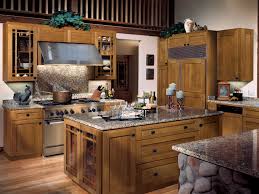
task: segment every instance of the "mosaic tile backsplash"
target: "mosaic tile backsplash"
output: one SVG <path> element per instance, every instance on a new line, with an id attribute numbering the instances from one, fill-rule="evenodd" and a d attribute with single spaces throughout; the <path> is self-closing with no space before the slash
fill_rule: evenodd
<path id="1" fill-rule="evenodd" d="M 89 68 L 85 66 L 67 65 L 41 65 L 37 67 L 38 73 L 37 83 L 40 91 L 52 92 L 53 90 L 57 91 L 66 90 L 70 91 L 73 93 L 84 93 L 88 91 L 88 81 L 91 77 L 93 73 L 93 71 Z"/>

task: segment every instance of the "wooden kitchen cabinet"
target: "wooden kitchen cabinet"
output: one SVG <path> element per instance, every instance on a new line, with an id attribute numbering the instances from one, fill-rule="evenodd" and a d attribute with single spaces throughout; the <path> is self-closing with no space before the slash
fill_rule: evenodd
<path id="1" fill-rule="evenodd" d="M 62 29 L 55 28 L 45 25 L 39 25 L 38 28 L 38 41 L 55 42 L 68 42 L 69 38 L 68 40 L 68 29 L 66 28 L 60 28 Z"/>
<path id="2" fill-rule="evenodd" d="M 172 83 L 176 83 L 177 87 L 177 90 L 183 90 L 185 94 L 184 105 L 187 107 L 199 108 L 203 108 L 203 109 L 207 107 L 207 96 L 215 96 L 217 92 L 217 48 L 217 33 L 213 31 L 203 31 L 201 32 L 194 32 L 186 34 L 178 34 L 173 36 L 168 39 L 168 84 Z M 158 89 L 159 91 L 159 84 Z"/>
<path id="3" fill-rule="evenodd" d="M 199 125 L 200 139 L 207 139 L 215 137 L 220 136 L 219 123 L 219 116 L 213 116 L 215 117 L 210 117 L 201 119 L 198 124 Z"/>
<path id="4" fill-rule="evenodd" d="M 72 29 L 68 31 L 68 41 L 72 43 L 89 44 L 95 44 L 95 40 L 94 39 L 95 37 L 93 32 L 89 31 L 77 30 L 72 30 Z"/>
<path id="5" fill-rule="evenodd" d="M 37 28 L 32 25 L 25 25 L 17 23 L 8 22 L 4 24 L 4 32 L 3 37 L 4 44 L 3 63 L 4 61 L 3 70 L 3 80 L 6 82 L 32 81 L 36 80 L 37 74 Z"/>
<path id="6" fill-rule="evenodd" d="M 116 79 L 116 65 L 117 67 L 116 60 L 116 33 L 111 31 L 96 31 L 95 34 L 95 44 L 98 50 L 102 57 L 104 66 L 96 67 L 95 68 L 95 79 L 106 80 L 112 80 Z"/>
<path id="7" fill-rule="evenodd" d="M 159 54 L 159 61 L 158 66 L 167 66 L 168 60 L 168 39 L 160 38 L 158 42 Z"/>
<path id="8" fill-rule="evenodd" d="M 253 30 L 245 29 L 232 29 L 230 30 L 225 30 L 217 32 L 217 58 L 218 64 L 217 79 L 220 81 L 253 81 L 253 43 L 254 41 Z"/>
<path id="9" fill-rule="evenodd" d="M 6 110 L 5 108 L 4 113 L 4 150 L 8 157 L 8 158 L 12 160 L 24 158 L 39 156 L 42 154 L 42 125 L 43 127 L 42 120 L 42 109 L 16 110 Z"/>
<path id="10" fill-rule="evenodd" d="M 159 66 L 157 72 L 158 70 L 158 95 L 157 100 L 158 98 L 158 104 L 159 106 L 163 106 L 167 104 L 167 101 L 166 90 L 168 86 L 168 66 Z"/>
<path id="11" fill-rule="evenodd" d="M 222 134 L 222 136 L 226 136 L 230 135 L 237 134 L 241 133 L 243 131 L 242 114 L 238 114 L 225 112 L 221 117 L 221 124 L 222 130 L 221 128 Z"/>
<path id="12" fill-rule="evenodd" d="M 258 125 L 259 127 L 259 109 L 257 108 L 244 108 L 243 115 L 243 131 L 248 131 L 252 130 L 257 129 L 259 128 Z"/>
<path id="13" fill-rule="evenodd" d="M 136 193 L 136 128 L 129 128 L 127 129 L 118 130 L 112 131 L 104 132 L 103 137 L 103 193 L 108 194 L 119 194 L 123 193 L 128 194 L 132 194 Z"/>

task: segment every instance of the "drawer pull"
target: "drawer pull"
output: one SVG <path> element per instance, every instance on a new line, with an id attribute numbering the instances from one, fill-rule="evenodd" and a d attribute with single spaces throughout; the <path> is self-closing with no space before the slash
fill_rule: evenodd
<path id="1" fill-rule="evenodd" d="M 41 123 L 43 122 L 39 122 L 39 125 L 43 124 Z"/>
<path id="2" fill-rule="evenodd" d="M 198 125 L 201 127 L 203 127 L 203 124 Z"/>
<path id="3" fill-rule="evenodd" d="M 151 131 L 151 134 L 154 135 L 155 133 L 155 131 Z"/>
<path id="4" fill-rule="evenodd" d="M 132 137 L 135 137 L 135 134 L 132 134 Z"/>
<path id="5" fill-rule="evenodd" d="M 156 153 L 158 151 L 155 149 L 154 148 L 153 153 Z"/>
<path id="6" fill-rule="evenodd" d="M 154 176 L 158 176 L 158 173 L 154 173 Z"/>
<path id="7" fill-rule="evenodd" d="M 188 126 L 184 126 L 184 129 L 188 129 Z"/>
<path id="8" fill-rule="evenodd" d="M 31 116 L 29 115 L 31 114 L 26 114 L 27 117 Z"/>

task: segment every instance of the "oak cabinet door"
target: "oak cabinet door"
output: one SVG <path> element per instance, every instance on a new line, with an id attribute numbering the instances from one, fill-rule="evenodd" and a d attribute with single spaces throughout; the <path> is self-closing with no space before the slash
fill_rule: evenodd
<path id="1" fill-rule="evenodd" d="M 225 112 L 223 116 L 222 114 L 221 121 L 222 131 L 222 135 L 225 136 L 236 134 L 238 134 L 242 132 L 243 128 L 242 115 L 240 114 L 229 113 Z"/>
<path id="2" fill-rule="evenodd" d="M 136 140 L 135 136 L 136 128 L 129 128 L 127 129 L 118 130 L 114 131 L 104 132 L 103 137 L 103 193 L 108 194 L 120 194 L 122 193 L 127 194 L 131 194 L 136 193 Z"/>
<path id="3" fill-rule="evenodd" d="M 168 78 L 167 80 L 168 74 L 168 67 L 166 66 L 160 66 L 158 69 L 158 105 L 160 105 L 161 106 L 166 104 L 167 102 L 166 93 L 166 89 L 168 86 Z"/>
<path id="4" fill-rule="evenodd" d="M 56 42 L 68 42 L 68 30 L 65 28 L 60 29 L 54 28 L 47 26 L 40 26 L 38 29 L 38 41 Z"/>
<path id="5" fill-rule="evenodd" d="M 201 123 L 199 123 L 200 131 L 200 139 L 206 139 L 216 137 L 220 135 L 219 126 L 219 117 L 217 116 L 213 117 L 210 117 L 202 119 L 201 118 Z"/>
<path id="6" fill-rule="evenodd" d="M 205 84 L 206 79 L 205 74 L 205 60 L 201 59 L 189 59 L 191 60 L 186 60 L 180 61 L 181 65 L 181 71 L 182 89 L 186 92 L 190 92 L 205 93 L 205 88 L 206 82 Z"/>
<path id="7" fill-rule="evenodd" d="M 206 107 L 206 98 L 205 93 L 189 92 L 185 92 L 184 90 L 184 105 L 185 107 L 189 107 L 201 109 L 205 109 Z"/>
<path id="8" fill-rule="evenodd" d="M 13 129 L 15 139 L 14 144 L 16 145 L 14 145 L 16 156 L 27 155 L 37 154 L 41 154 L 42 152 L 42 121 L 40 120 L 36 120 L 30 121 L 32 120 L 27 121 L 25 120 L 23 121 L 14 121 L 14 131 Z"/>
<path id="9" fill-rule="evenodd" d="M 207 32 L 192 32 L 194 33 L 189 33 L 188 36 L 188 41 L 187 46 L 190 46 L 203 45 L 207 43 Z"/>
<path id="10" fill-rule="evenodd" d="M 69 37 L 69 42 L 74 43 L 90 44 L 94 44 L 94 33 L 89 31 L 89 32 L 84 31 L 80 30 L 70 30 Z"/>
<path id="11" fill-rule="evenodd" d="M 180 91 L 181 86 L 180 85 L 180 78 L 181 80 L 180 73 L 180 65 L 179 61 L 175 60 L 172 60 L 172 59 L 168 61 L 168 84 L 173 83 L 175 83 L 178 91 L 179 89 Z"/>
<path id="12" fill-rule="evenodd" d="M 168 40 L 166 39 L 160 39 L 159 42 L 159 61 L 158 66 L 162 66 L 167 65 L 168 59 Z"/>
<path id="13" fill-rule="evenodd" d="M 79 158 L 80 138 L 80 134 L 79 129 L 69 125 L 66 125 L 65 132 L 65 164 L 64 169 L 65 167 L 65 172 L 75 181 L 77 182 L 78 181 L 79 169 Z"/>
<path id="14" fill-rule="evenodd" d="M 188 36 L 184 33 L 180 34 L 177 34 L 173 36 L 168 39 L 168 48 L 182 47 L 187 46 L 188 37 L 186 37 Z"/>
<path id="15" fill-rule="evenodd" d="M 218 80 L 223 81 L 230 81 L 239 80 L 238 69 L 238 63 L 239 65 L 238 56 L 238 31 L 234 30 L 226 30 L 228 31 L 224 31 L 218 32 L 217 37 L 217 43 L 218 49 L 217 47 L 218 63 L 218 69 L 217 76 Z"/>

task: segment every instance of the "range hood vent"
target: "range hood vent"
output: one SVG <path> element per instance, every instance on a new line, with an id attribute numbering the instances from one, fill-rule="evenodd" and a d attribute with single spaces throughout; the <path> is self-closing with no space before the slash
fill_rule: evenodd
<path id="1" fill-rule="evenodd" d="M 45 65 L 56 65 L 60 64 L 73 65 L 77 65 L 96 66 L 103 66 L 103 63 L 102 58 L 95 45 L 89 44 L 82 44 L 66 43 L 44 42 L 40 42 L 39 44 L 41 49 L 44 62 Z"/>

